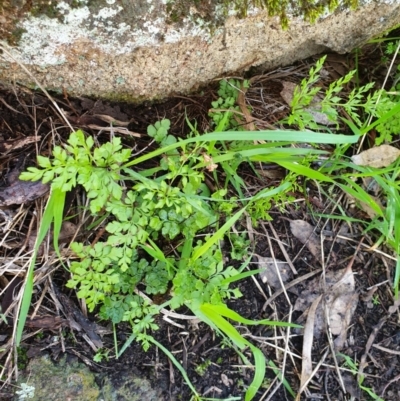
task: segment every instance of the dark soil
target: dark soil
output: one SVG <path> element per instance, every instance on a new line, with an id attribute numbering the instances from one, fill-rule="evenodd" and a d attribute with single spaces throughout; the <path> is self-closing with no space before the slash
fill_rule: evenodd
<path id="1" fill-rule="evenodd" d="M 360 299 L 342 352 L 359 364 L 366 355 L 365 379 L 363 384 L 387 401 L 400 401 L 400 329 L 398 308 L 393 311 L 394 300 L 391 285 L 393 281 L 394 261 L 379 253 L 362 248 L 357 252 L 353 270 Z M 183 366 L 196 389 L 203 397 L 223 399 L 236 396 L 243 397 L 244 390 L 252 380 L 253 370 L 245 365 L 235 350 L 231 348 L 205 324 L 192 325 L 183 320 L 178 322 L 182 327 L 173 326 L 160 318 L 156 321 L 160 328 L 153 336 L 170 350 Z M 109 139 L 109 133 L 89 126 L 110 126 L 97 115 L 107 115 L 121 121 L 129 122 L 127 130 L 145 135 L 140 140 L 127 135 L 123 136 L 125 144 L 139 150 L 147 146 L 150 142 L 146 136 L 147 126 L 163 118 L 171 119 L 172 134 L 183 137 L 187 132 L 185 119 L 196 122 L 200 132 L 211 131 L 208 113 L 212 100 L 217 98 L 216 87 L 210 87 L 201 94 L 170 99 L 163 103 L 135 106 L 128 104 L 113 104 L 100 100 L 54 97 L 61 108 L 67 112 L 74 128 L 81 128 L 103 141 Z M 284 214 L 277 208 L 271 208 L 271 223 L 261 221 L 253 228 L 257 254 L 285 260 L 270 225 L 283 243 L 300 277 L 320 267 L 321 263 L 292 234 L 287 219 L 305 219 L 325 235 L 326 270 L 339 269 L 347 266 L 360 240 L 362 228 L 352 225 L 348 241 L 341 241 L 337 236 L 342 225 L 314 217 L 316 213 L 329 214 L 333 206 L 312 184 L 309 184 L 307 201 L 286 205 Z M 2 149 L 0 156 L 0 189 L 9 186 L 9 174 L 15 169 L 21 171 L 26 167 L 34 164 L 36 148 L 44 155 L 49 153 L 54 136 L 67 137 L 69 132 L 52 104 L 44 95 L 21 88 L 0 86 L 0 146 L 34 135 L 42 137 L 39 141 L 20 148 Z M 90 362 L 90 368 L 99 373 L 106 374 L 117 384 L 125 371 L 130 370 L 151 380 L 155 387 L 163 389 L 164 400 L 190 400 L 192 396 L 180 373 L 163 353 L 154 347 L 145 353 L 138 344 L 132 343 L 118 360 L 113 358 L 97 363 Z M 253 107 L 253 115 L 259 128 L 264 129 L 274 124 L 289 111 L 280 95 L 281 85 L 280 80 L 299 81 L 308 71 L 311 61 L 291 68 L 282 69 L 271 75 L 253 75 L 251 87 L 245 100 Z M 287 355 L 285 365 L 285 377 L 295 392 L 299 389 L 303 337 L 292 333 L 285 346 L 286 330 L 267 326 L 250 326 L 237 329 L 262 349 L 267 359 L 282 369 L 284 353 L 282 347 L 288 346 L 292 356 Z M 358 388 L 356 377 L 349 371 L 342 371 L 343 386 L 338 377 L 332 352 L 328 353 L 301 399 L 318 400 L 372 399 Z M 258 287 L 251 277 L 238 283 L 243 297 L 229 302 L 230 307 L 248 319 L 286 320 L 291 311 L 284 293 L 267 306 L 265 297 L 269 297 L 275 292 L 258 279 Z M 56 361 L 63 352 L 61 342 L 51 345 L 55 334 L 62 334 L 65 352 L 78 356 L 84 362 L 93 361 L 94 352 L 83 339 L 81 333 L 65 328 L 61 331 L 52 320 L 53 327 L 46 325 L 40 336 L 24 340 L 19 361 L 23 370 L 29 358 L 40 352 L 48 352 Z M 25 205 L 24 218 L 0 245 L 1 259 L 6 260 L 17 254 L 28 233 L 34 210 L 43 206 L 44 197 Z M 368 46 L 359 55 L 359 71 L 366 73 L 361 79 L 381 82 L 384 67 L 380 60 L 380 47 Z M 294 399 L 280 383 L 270 366 L 267 370 L 263 387 L 255 399 L 277 401 Z M 329 71 L 338 71 L 335 60 L 348 72 L 355 55 L 343 56 L 331 55 L 325 68 Z M 66 295 L 78 304 L 72 292 L 64 287 L 68 274 L 60 268 L 52 272 L 52 279 Z M 327 337 L 324 333 L 313 345 L 313 361 L 319 362 L 329 346 Z M 38 314 L 58 316 L 53 301 L 45 299 Z M 296 286 L 297 293 L 287 292 L 292 306 L 309 284 L 308 279 Z M 116 332 L 120 346 L 130 337 L 129 327 L 121 325 Z M 1 325 L 0 348 L 10 339 L 12 327 Z M 21 206 L 17 205 L 2 210 L 2 227 L 6 226 L 7 216 L 16 213 Z M 113 355 L 114 340 L 111 333 L 102 336 L 105 348 Z M 263 187 L 263 180 L 252 176 L 249 170 L 248 179 L 255 191 Z M 0 294 L 3 307 L 10 305 L 10 294 L 6 291 Z M 33 296 L 36 303 L 45 285 L 43 281 Z M 0 392 L 0 399 L 6 399 L 11 390 L 6 386 Z M 372 247 L 376 238 L 365 238 L 364 243 Z M 337 363 L 344 368 L 344 359 L 337 355 Z M 69 202 L 73 212 L 76 200 L 72 196 Z M 301 312 L 293 312 L 292 321 L 296 321 Z M 380 251 L 390 254 L 390 250 L 379 247 Z M 97 322 L 102 326 L 107 329 L 107 322 Z M 361 212 L 354 211 L 359 217 L 366 218 Z M 88 318 L 92 321 L 98 321 L 95 315 Z M 272 238 L 272 249 L 266 237 Z M 6 364 L 6 353 L 0 364 Z M 296 193 L 295 198 L 305 197 L 300 193 Z M 370 288 L 377 287 L 372 297 Z M 244 353 L 251 361 L 251 352 Z M 28 328 L 26 334 L 38 329 Z M 0 285 L 3 291 L 5 284 L 3 280 Z"/>

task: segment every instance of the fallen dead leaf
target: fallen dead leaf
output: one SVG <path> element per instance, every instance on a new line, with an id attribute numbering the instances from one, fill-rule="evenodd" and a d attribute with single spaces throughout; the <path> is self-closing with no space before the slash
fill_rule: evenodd
<path id="1" fill-rule="evenodd" d="M 280 96 L 284 99 L 286 103 L 290 106 L 292 102 L 293 98 L 294 91 L 297 85 L 295 83 L 287 81 L 282 81 L 283 88 L 281 92 L 280 91 Z"/>
<path id="2" fill-rule="evenodd" d="M 351 261 L 347 268 L 336 271 L 329 271 L 325 276 L 325 286 L 321 283 L 321 279 L 314 279 L 308 286 L 308 290 L 303 292 L 296 303 L 294 310 L 302 310 L 307 307 L 306 314 L 306 321 L 304 326 L 302 360 L 302 367 L 300 389 L 295 400 L 300 400 L 300 396 L 307 386 L 313 375 L 312 352 L 312 346 L 314 338 L 318 338 L 323 330 L 327 330 L 327 320 L 329 320 L 329 325 L 332 335 L 337 336 L 334 342 L 336 352 L 342 348 L 346 339 L 347 329 L 350 323 L 358 301 L 358 295 L 354 289 L 355 285 Z"/>
<path id="3" fill-rule="evenodd" d="M 307 222 L 302 220 L 290 220 L 290 228 L 293 235 L 303 244 L 305 244 L 314 257 L 320 260 L 321 256 L 321 247 L 320 240 L 319 236 L 315 234 L 315 228 Z"/>
<path id="4" fill-rule="evenodd" d="M 34 182 L 28 181 L 22 181 L 18 180 L 10 186 L 0 189 L 0 206 L 8 206 L 16 204 L 22 204 L 26 202 L 32 201 L 42 196 L 48 192 L 50 188 L 48 184 L 43 184 L 39 181 Z"/>
<path id="5" fill-rule="evenodd" d="M 314 323 L 316 312 L 322 298 L 322 295 L 319 295 L 314 301 L 311 305 L 309 310 L 308 317 L 307 321 L 304 327 L 303 339 L 302 362 L 302 369 L 300 381 L 300 388 L 296 398 L 296 401 L 300 400 L 300 395 L 305 389 L 312 376 L 313 367 L 312 366 L 312 346 L 314 335 Z"/>
<path id="6" fill-rule="evenodd" d="M 292 272 L 288 263 L 269 257 L 262 257 L 255 254 L 258 259 L 258 268 L 264 270 L 259 273 L 260 279 L 275 289 L 282 289 L 281 280 L 283 284 L 289 281 L 292 277 Z"/>
<path id="7" fill-rule="evenodd" d="M 319 338 L 321 334 L 326 328 L 326 321 L 323 302 L 325 302 L 328 312 L 330 328 L 333 335 L 339 335 L 346 330 L 358 301 L 358 295 L 356 300 L 353 299 L 355 285 L 353 273 L 351 269 L 346 268 L 340 270 L 327 272 L 325 276 L 325 287 L 319 277 L 313 280 L 307 285 L 307 289 L 303 291 L 296 301 L 294 308 L 295 311 L 304 311 L 303 315 L 297 320 L 300 324 L 307 318 L 307 314 L 310 307 L 320 295 L 325 294 L 324 300 L 319 307 L 315 316 L 313 325 L 315 338 Z M 346 318 L 346 314 L 349 309 L 352 315 Z"/>
<path id="8" fill-rule="evenodd" d="M 392 146 L 388 145 L 381 145 L 364 151 L 357 155 L 352 156 L 351 159 L 356 165 L 373 167 L 377 168 L 389 166 L 392 163 L 400 156 L 400 150 Z"/>
<path id="9" fill-rule="evenodd" d="M 228 377 L 227 375 L 223 374 L 221 374 L 221 380 L 223 384 L 227 387 L 231 387 L 229 386 L 233 385 L 233 380 L 229 378 Z"/>
<path id="10" fill-rule="evenodd" d="M 265 177 L 269 179 L 274 180 L 282 179 L 285 175 L 285 173 L 283 169 L 277 168 L 273 168 L 275 169 L 255 169 L 255 170 L 260 176 Z"/>

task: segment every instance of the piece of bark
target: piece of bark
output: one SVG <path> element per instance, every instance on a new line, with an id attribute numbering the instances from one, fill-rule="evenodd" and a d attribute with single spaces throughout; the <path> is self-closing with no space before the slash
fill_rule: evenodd
<path id="1" fill-rule="evenodd" d="M 30 136 L 19 139 L 11 140 L 9 140 L 0 142 L 0 155 L 3 157 L 12 151 L 20 149 L 25 146 L 32 143 L 38 142 L 41 138 L 40 136 Z"/>
<path id="2" fill-rule="evenodd" d="M 27 202 L 32 201 L 42 196 L 48 192 L 50 187 L 48 184 L 44 184 L 39 181 L 34 182 L 17 180 L 16 182 L 9 186 L 4 188 L 0 188 L 0 206 L 6 206 L 22 204 Z"/>

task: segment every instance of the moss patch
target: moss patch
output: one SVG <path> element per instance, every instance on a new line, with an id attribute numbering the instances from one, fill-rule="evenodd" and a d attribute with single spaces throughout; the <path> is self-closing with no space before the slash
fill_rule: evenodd
<path id="1" fill-rule="evenodd" d="M 336 10 L 339 6 L 338 0 L 282 0 L 278 1 L 274 0 L 219 0 L 215 1 L 207 0 L 203 1 L 197 0 L 172 0 L 167 3 L 167 13 L 169 22 L 178 23 L 190 14 L 192 21 L 201 20 L 209 22 L 213 21 L 214 26 L 220 25 L 231 10 L 235 12 L 237 16 L 242 18 L 247 16 L 249 10 L 253 8 L 258 8 L 267 10 L 270 16 L 279 16 L 283 27 L 288 28 L 288 14 L 295 16 L 302 16 L 306 21 L 314 22 L 327 11 L 332 12 Z M 355 9 L 358 5 L 358 0 L 343 0 L 342 7 Z"/>
<path id="2" fill-rule="evenodd" d="M 86 366 L 76 361 L 71 361 L 67 363 L 66 358 L 62 358 L 58 364 L 54 364 L 47 355 L 32 360 L 29 364 L 28 371 L 25 377 L 21 377 L 19 383 L 27 383 L 34 388 L 34 396 L 31 401 L 53 401 L 66 400 L 70 399 L 76 401 L 97 401 L 99 397 L 100 392 L 95 382 L 95 377 Z"/>

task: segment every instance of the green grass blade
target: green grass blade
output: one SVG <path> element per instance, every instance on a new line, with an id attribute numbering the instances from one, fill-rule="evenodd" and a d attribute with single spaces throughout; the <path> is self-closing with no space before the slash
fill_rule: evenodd
<path id="1" fill-rule="evenodd" d="M 215 310 L 215 305 L 207 304 L 200 305 L 200 312 L 199 317 L 205 316 L 208 324 L 211 322 L 211 327 L 215 326 L 220 330 L 239 348 L 243 350 L 246 346 L 250 347 L 254 357 L 255 373 L 253 380 L 245 394 L 245 401 L 251 401 L 254 397 L 258 390 L 260 388 L 265 376 L 265 371 L 266 367 L 265 358 L 262 352 L 252 344 L 244 338 L 241 335 L 230 323 Z"/>
<path id="2" fill-rule="evenodd" d="M 132 343 L 136 338 L 137 337 L 136 334 L 131 334 L 122 347 L 117 355 L 117 359 L 119 359 L 125 351 Z"/>
<path id="3" fill-rule="evenodd" d="M 306 131 L 295 131 L 277 130 L 275 131 L 238 131 L 214 132 L 186 139 L 181 141 L 159 149 L 137 158 L 126 164 L 121 168 L 126 168 L 144 162 L 162 154 L 191 143 L 199 142 L 222 141 L 252 141 L 256 140 L 297 142 L 318 143 L 341 144 L 356 143 L 360 137 L 355 135 L 331 134 L 325 134 Z"/>
<path id="4" fill-rule="evenodd" d="M 297 163 L 283 162 L 277 160 L 276 163 L 285 168 L 288 170 L 295 172 L 296 174 L 304 176 L 317 181 L 328 182 L 334 182 L 331 178 L 321 173 L 306 166 Z"/>
<path id="5" fill-rule="evenodd" d="M 165 263 L 171 271 L 175 269 L 173 263 L 167 258 L 165 256 L 161 249 L 157 246 L 154 241 L 151 240 L 151 238 L 147 238 L 147 240 L 150 244 L 151 245 L 145 244 L 140 246 L 143 250 L 149 254 L 153 259 L 161 261 Z"/>
<path id="6" fill-rule="evenodd" d="M 379 206 L 363 188 L 351 180 L 345 177 L 341 177 L 346 181 L 348 185 L 340 184 L 341 183 L 336 183 L 343 191 L 348 193 L 356 199 L 366 204 L 374 210 L 380 217 L 384 217 L 383 211 Z"/>
<path id="7" fill-rule="evenodd" d="M 216 313 L 220 315 L 228 318 L 237 322 L 247 325 L 270 325 L 282 327 L 292 327 L 301 328 L 302 326 L 295 324 L 277 321 L 263 320 L 256 321 L 247 319 L 242 317 L 241 315 L 229 308 L 223 304 L 215 305 L 209 304 L 205 304 L 207 308 L 211 309 Z"/>
<path id="8" fill-rule="evenodd" d="M 243 179 L 236 173 L 237 167 L 233 168 L 231 163 L 223 162 L 225 163 L 221 163 L 221 165 L 225 173 L 226 177 L 226 178 L 224 186 L 226 189 L 228 186 L 228 182 L 230 182 L 237 192 L 240 198 L 244 198 L 245 197 L 243 193 L 242 188 L 246 188 L 246 185 Z M 214 171 L 214 176 L 217 183 L 218 183 L 218 177 L 219 173 L 216 171 Z M 201 167 L 198 165 L 194 167 L 196 168 Z"/>
<path id="9" fill-rule="evenodd" d="M 216 327 L 228 336 L 228 337 L 238 348 L 243 349 L 248 343 L 233 326 L 233 325 L 221 316 L 215 309 L 215 305 L 207 304 L 201 304 L 200 309 L 201 315 L 205 315 Z"/>
<path id="10" fill-rule="evenodd" d="M 212 235 L 202 246 L 198 248 L 194 251 L 191 259 L 194 261 L 203 255 L 216 243 L 223 238 L 224 235 L 235 222 L 239 219 L 246 209 L 245 207 L 236 212 L 231 218 L 226 221 L 224 225 L 217 230 L 217 232 Z"/>
<path id="11" fill-rule="evenodd" d="M 184 268 L 185 265 L 190 258 L 193 248 L 193 237 L 190 237 L 186 239 L 183 245 L 181 255 L 178 266 L 180 267 L 178 268 Z"/>
<path id="12" fill-rule="evenodd" d="M 394 284 L 393 284 L 395 293 L 395 297 L 397 300 L 399 296 L 399 292 L 400 274 L 400 255 L 398 254 L 397 253 L 397 258 L 395 272 Z"/>
<path id="13" fill-rule="evenodd" d="M 245 401 L 249 401 L 253 399 L 257 393 L 263 382 L 265 377 L 266 366 L 266 362 L 265 357 L 261 350 L 256 347 L 249 342 L 248 344 L 254 356 L 255 373 L 253 380 L 249 386 L 246 392 L 245 397 Z"/>
<path id="14" fill-rule="evenodd" d="M 255 269 L 257 270 L 253 270 L 238 274 L 234 276 L 226 278 L 227 279 L 222 280 L 221 285 L 225 285 L 228 284 L 241 280 L 250 276 L 255 275 L 265 270 L 263 269 Z"/>
<path id="15" fill-rule="evenodd" d="M 269 359 L 268 364 L 270 366 L 274 373 L 283 384 L 286 389 L 291 395 L 294 399 L 296 396 L 296 395 L 289 383 L 282 375 L 281 371 L 280 370 L 271 359 L 270 361 Z"/>
<path id="16" fill-rule="evenodd" d="M 251 198 L 248 199 L 251 201 L 255 201 L 262 198 L 271 197 L 283 192 L 291 188 L 291 183 L 287 182 L 277 187 L 272 189 L 268 188 L 266 188 L 257 193 L 256 195 Z"/>
<path id="17" fill-rule="evenodd" d="M 54 218 L 54 214 L 55 210 L 58 210 L 57 201 L 60 201 L 60 196 L 59 191 L 52 188 L 44 211 L 35 242 L 33 254 L 26 274 L 26 283 L 22 299 L 21 304 L 16 332 L 16 345 L 19 346 L 31 303 L 33 288 L 33 272 L 39 248 L 44 239 L 49 231 Z M 58 235 L 57 237 L 57 244 L 58 242 Z"/>
<path id="18" fill-rule="evenodd" d="M 373 400 L 380 401 L 386 401 L 380 397 L 373 392 L 370 388 L 359 385 L 362 390 L 368 393 L 368 394 Z"/>
<path id="19" fill-rule="evenodd" d="M 181 373 L 186 383 L 196 397 L 200 397 L 195 388 L 189 379 L 189 378 L 183 367 L 177 360 L 170 351 L 166 348 L 160 343 L 153 338 L 153 337 L 149 336 L 148 338 L 149 342 L 153 343 L 155 345 L 164 352 L 171 361 Z"/>
<path id="20" fill-rule="evenodd" d="M 213 157 L 213 163 L 220 163 L 232 160 L 237 160 L 238 157 L 243 158 L 243 163 L 247 159 L 254 161 L 258 161 L 259 157 L 263 155 L 268 155 L 272 160 L 276 158 L 278 159 L 283 158 L 294 158 L 296 155 L 300 161 L 305 155 L 316 154 L 326 154 L 327 152 L 312 149 L 300 148 L 261 148 L 248 149 L 244 150 L 239 150 L 227 152 Z M 208 162 L 202 162 L 195 166 L 195 168 L 200 168 L 206 166 Z"/>
<path id="21" fill-rule="evenodd" d="M 53 207 L 53 218 L 54 222 L 53 231 L 53 243 L 55 251 L 61 262 L 62 258 L 59 249 L 59 235 L 61 231 L 63 221 L 63 217 L 65 201 L 66 193 L 58 189 L 53 189 L 52 196 L 54 200 Z"/>

